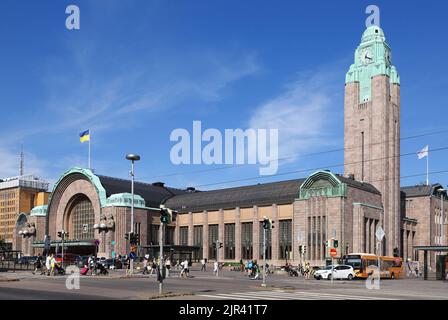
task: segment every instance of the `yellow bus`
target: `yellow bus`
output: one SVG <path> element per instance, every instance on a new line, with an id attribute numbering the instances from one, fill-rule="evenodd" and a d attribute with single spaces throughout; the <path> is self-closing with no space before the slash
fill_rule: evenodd
<path id="1" fill-rule="evenodd" d="M 380 278 L 386 278 L 393 279 L 400 278 L 404 276 L 404 267 L 402 262 L 402 258 L 397 257 L 383 256 L 378 257 L 377 255 L 364 253 L 352 253 L 343 256 L 343 264 L 352 266 L 355 272 L 357 278 L 366 278 L 378 269 L 378 260 L 380 264 Z"/>

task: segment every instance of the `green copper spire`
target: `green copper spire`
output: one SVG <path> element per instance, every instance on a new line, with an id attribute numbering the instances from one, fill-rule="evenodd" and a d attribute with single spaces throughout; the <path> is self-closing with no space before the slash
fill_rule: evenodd
<path id="1" fill-rule="evenodd" d="M 391 49 L 387 43 L 383 30 L 377 26 L 371 26 L 366 29 L 362 35 L 361 42 L 355 52 L 354 61 L 346 75 L 346 83 L 359 82 L 360 86 L 360 103 L 370 101 L 371 97 L 371 78 L 378 75 L 386 75 L 389 77 L 391 84 L 400 84 L 400 79 L 397 70 L 392 64 L 392 60 Z"/>

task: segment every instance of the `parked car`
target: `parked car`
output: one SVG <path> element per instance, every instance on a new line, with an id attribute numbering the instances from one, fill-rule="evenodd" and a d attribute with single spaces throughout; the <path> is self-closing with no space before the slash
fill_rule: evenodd
<path id="1" fill-rule="evenodd" d="M 355 272 L 352 266 L 346 265 L 337 265 L 333 266 L 329 265 L 331 266 L 326 266 L 325 268 L 318 270 L 314 273 L 314 277 L 318 280 L 322 279 L 326 279 L 331 280 L 331 278 L 336 279 L 343 279 L 352 280 L 355 276 Z"/>
<path id="2" fill-rule="evenodd" d="M 37 256 L 23 256 L 18 259 L 17 259 L 16 263 L 19 264 L 34 264 L 37 260 Z"/>

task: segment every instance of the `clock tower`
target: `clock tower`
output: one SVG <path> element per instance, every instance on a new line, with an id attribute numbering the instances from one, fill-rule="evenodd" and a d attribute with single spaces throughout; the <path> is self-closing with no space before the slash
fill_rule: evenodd
<path id="1" fill-rule="evenodd" d="M 385 232 L 382 249 L 380 255 L 392 255 L 395 248 L 399 248 L 400 234 L 400 80 L 397 70 L 392 64 L 391 48 L 387 45 L 383 30 L 377 26 L 371 26 L 366 29 L 362 35 L 361 42 L 355 52 L 354 61 L 346 75 L 345 88 L 344 115 L 344 170 L 346 176 L 353 175 L 356 180 L 371 183 L 382 193 L 383 212 L 381 225 Z"/>

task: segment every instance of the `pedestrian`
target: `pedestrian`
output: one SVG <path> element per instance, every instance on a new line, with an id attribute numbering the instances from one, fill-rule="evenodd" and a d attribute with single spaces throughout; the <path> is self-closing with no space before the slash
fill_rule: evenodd
<path id="1" fill-rule="evenodd" d="M 37 274 L 36 273 L 38 269 L 42 269 L 43 266 L 42 259 L 41 255 L 39 254 L 37 258 L 35 263 L 34 264 L 35 270 L 34 268 L 33 274 Z"/>
<path id="2" fill-rule="evenodd" d="M 46 259 L 45 263 L 47 276 L 51 275 L 50 274 L 51 268 L 51 255 L 48 255 L 46 258 Z"/>
<path id="3" fill-rule="evenodd" d="M 54 276 L 56 264 L 56 260 L 54 256 L 54 254 L 51 255 L 50 265 L 51 269 L 50 274 L 52 276 Z"/>
<path id="4" fill-rule="evenodd" d="M 206 271 L 206 260 L 204 257 L 201 261 L 201 271 Z"/>
<path id="5" fill-rule="evenodd" d="M 143 260 L 143 275 L 146 275 L 148 270 L 148 257 L 150 256 L 145 255 L 144 259 Z"/>
<path id="6" fill-rule="evenodd" d="M 166 260 L 165 264 L 166 270 L 166 277 L 169 277 L 170 276 L 171 262 L 170 258 L 168 257 Z"/>
<path id="7" fill-rule="evenodd" d="M 157 267 L 155 259 L 153 259 L 151 266 L 151 270 L 150 275 L 154 274 L 152 273 L 155 272 L 157 271 Z"/>
<path id="8" fill-rule="evenodd" d="M 217 261 L 215 261 L 214 264 L 214 270 L 213 268 L 214 275 L 218 276 L 216 275 L 218 275 L 218 270 L 219 266 Z"/>

